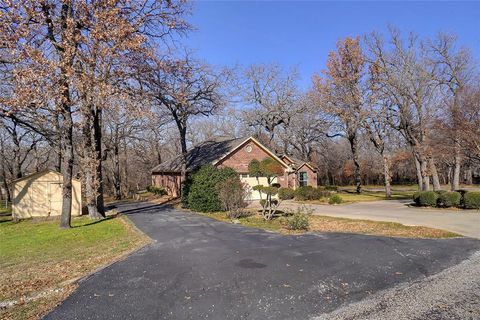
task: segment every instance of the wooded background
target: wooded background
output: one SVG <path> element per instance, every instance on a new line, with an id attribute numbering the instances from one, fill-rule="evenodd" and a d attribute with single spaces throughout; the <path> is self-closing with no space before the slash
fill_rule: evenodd
<path id="1" fill-rule="evenodd" d="M 2 199 L 10 199 L 9 181 L 46 168 L 56 168 L 64 176 L 62 227 L 70 225 L 71 177 L 81 178 L 89 214 L 93 219 L 104 215 L 103 194 L 119 199 L 130 196 L 150 184 L 150 172 L 155 165 L 178 154 L 186 155 L 188 148 L 205 140 L 254 135 L 274 151 L 310 161 L 319 167 L 319 185 L 355 185 L 359 193 L 364 184 L 384 184 L 388 195 L 391 183 L 404 184 L 418 183 L 421 190 L 440 189 L 442 184 L 455 191 L 462 184 L 480 183 L 480 85 L 478 64 L 468 48 L 460 47 L 454 35 L 441 33 L 431 38 L 423 38 L 391 28 L 388 34 L 373 33 L 340 39 L 329 55 L 326 69 L 312 75 L 311 88 L 300 88 L 298 71 L 277 65 L 211 66 L 194 56 L 181 43 L 192 27 L 188 22 L 190 3 L 183 1 L 52 1 L 1 1 L 0 8 L 0 117 L 0 174 L 2 181 Z"/>

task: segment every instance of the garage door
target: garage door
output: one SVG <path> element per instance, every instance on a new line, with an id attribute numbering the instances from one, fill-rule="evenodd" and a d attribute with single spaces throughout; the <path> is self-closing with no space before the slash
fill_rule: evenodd
<path id="1" fill-rule="evenodd" d="M 261 199 L 260 194 L 258 191 L 253 190 L 253 187 L 257 185 L 262 185 L 266 186 L 268 185 L 267 178 L 263 177 L 258 178 L 252 177 L 247 176 L 249 175 L 241 175 L 241 181 L 247 184 L 248 185 L 249 193 L 247 201 L 248 200 L 259 200 Z M 272 183 L 277 183 L 277 178 L 275 178 Z M 264 194 L 262 198 L 265 198 Z"/>

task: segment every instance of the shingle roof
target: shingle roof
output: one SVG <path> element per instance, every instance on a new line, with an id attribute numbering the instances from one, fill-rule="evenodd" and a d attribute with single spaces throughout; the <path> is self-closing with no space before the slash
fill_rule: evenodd
<path id="1" fill-rule="evenodd" d="M 248 138 L 238 138 L 234 139 L 230 139 L 219 141 L 206 141 L 194 147 L 188 151 L 187 158 L 187 171 L 192 171 L 204 165 L 211 164 L 218 160 L 244 142 Z M 172 159 L 162 163 L 153 168 L 152 172 L 181 172 L 181 154 Z"/>

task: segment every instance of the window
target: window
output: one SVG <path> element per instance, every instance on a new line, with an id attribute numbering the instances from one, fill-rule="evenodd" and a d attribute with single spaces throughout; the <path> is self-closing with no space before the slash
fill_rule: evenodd
<path id="1" fill-rule="evenodd" d="M 299 175 L 299 181 L 300 187 L 305 186 L 309 185 L 308 184 L 308 179 L 307 172 L 300 172 Z"/>
<path id="2" fill-rule="evenodd" d="M 249 174 L 245 173 L 241 173 L 240 176 L 240 178 L 249 178 Z"/>
<path id="3" fill-rule="evenodd" d="M 252 151 L 252 147 L 250 144 L 246 146 L 245 150 L 249 153 Z"/>

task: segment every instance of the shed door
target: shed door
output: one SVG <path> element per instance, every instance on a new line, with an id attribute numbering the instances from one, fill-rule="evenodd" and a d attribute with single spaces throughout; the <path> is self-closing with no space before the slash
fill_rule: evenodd
<path id="1" fill-rule="evenodd" d="M 27 203 L 30 207 L 29 214 L 31 217 L 40 216 L 44 216 L 48 214 L 49 209 L 48 196 L 46 188 L 46 184 L 40 181 L 32 181 L 28 187 L 29 197 L 21 201 L 27 201 Z"/>
<path id="2" fill-rule="evenodd" d="M 59 215 L 61 214 L 62 206 L 62 184 L 60 183 L 50 182 L 48 190 L 49 190 L 50 210 L 50 215 Z"/>

